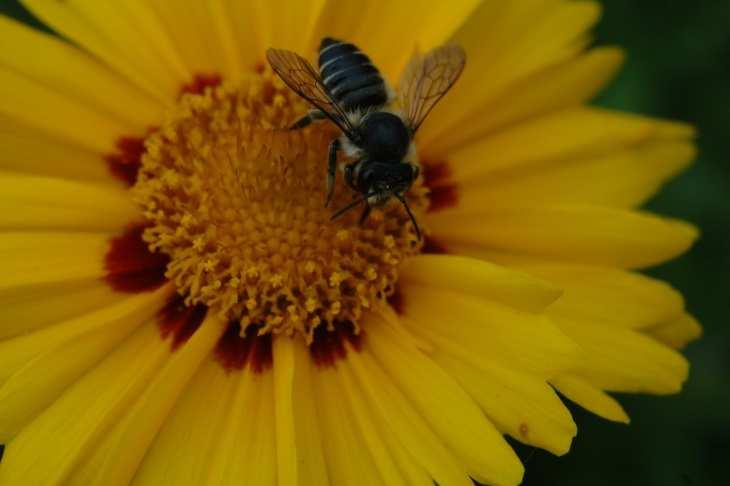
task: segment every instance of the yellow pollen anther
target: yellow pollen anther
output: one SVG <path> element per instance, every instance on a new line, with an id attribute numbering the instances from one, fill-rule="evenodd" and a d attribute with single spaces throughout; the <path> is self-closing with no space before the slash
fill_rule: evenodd
<path id="1" fill-rule="evenodd" d="M 136 199 L 151 224 L 143 236 L 152 249 L 167 253 L 171 260 L 167 274 L 186 298 L 186 304 L 204 304 L 241 323 L 242 333 L 250 326 L 258 326 L 258 333 L 302 334 L 310 343 L 315 329 L 322 324 L 333 330 L 333 319 L 350 321 L 355 325 L 365 309 L 386 299 L 397 279 L 399 263 L 420 250 L 408 215 L 396 200 L 374 209 L 366 223 L 358 224 L 359 210 L 354 210 L 332 222 L 332 209 L 345 206 L 355 195 L 338 174 L 332 206 L 324 208 L 327 148 L 330 141 L 339 134 L 330 123 L 320 123 L 298 131 L 274 130 L 286 126 L 309 109 L 301 99 L 279 83 L 272 82 L 271 72 L 251 76 L 238 86 L 223 86 L 207 90 L 204 95 L 185 95 L 164 125 L 146 141 L 146 151 L 135 191 Z M 427 206 L 426 190 L 419 180 L 408 193 L 409 206 L 418 214 Z"/>
<path id="2" fill-rule="evenodd" d="M 336 287 L 344 280 L 344 276 L 342 275 L 338 272 L 334 272 L 330 277 L 329 281 L 331 287 Z"/>

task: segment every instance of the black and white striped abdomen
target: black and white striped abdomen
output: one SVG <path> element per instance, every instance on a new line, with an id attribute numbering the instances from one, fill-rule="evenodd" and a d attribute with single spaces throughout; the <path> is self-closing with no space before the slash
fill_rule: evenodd
<path id="1" fill-rule="evenodd" d="M 372 107 L 379 107 L 387 103 L 388 99 L 387 89 L 384 81 L 378 70 L 372 63 L 368 56 L 362 53 L 355 45 L 330 38 L 324 38 L 320 44 L 319 57 L 319 63 L 320 75 L 331 96 L 347 111 Z"/>

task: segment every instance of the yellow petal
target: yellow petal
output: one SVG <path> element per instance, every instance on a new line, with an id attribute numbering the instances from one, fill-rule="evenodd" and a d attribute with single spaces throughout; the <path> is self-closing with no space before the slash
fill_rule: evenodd
<path id="1" fill-rule="evenodd" d="M 547 309 L 547 314 L 550 316 L 629 328 L 644 328 L 675 319 L 683 313 L 684 303 L 682 295 L 665 283 L 640 274 L 611 268 L 551 263 L 514 263 L 520 270 L 554 284 L 564 290 L 563 295 Z"/>
<path id="2" fill-rule="evenodd" d="M 247 19 L 234 11 L 236 7 L 248 8 L 254 2 L 235 2 L 231 3 L 227 0 L 212 0 L 208 3 L 194 2 L 193 5 L 200 5 L 209 7 L 207 13 L 210 17 L 208 24 L 212 27 L 212 33 L 218 46 L 215 55 L 221 58 L 216 62 L 224 77 L 231 80 L 239 80 L 246 68 L 251 68 L 256 61 L 255 56 L 263 50 L 255 47 L 254 38 L 255 32 L 247 29 L 245 24 L 251 21 L 250 15 Z M 245 29 L 243 42 L 236 38 L 242 27 Z"/>
<path id="3" fill-rule="evenodd" d="M 128 215 L 121 219 L 114 218 L 82 209 L 42 206 L 25 205 L 19 206 L 8 202 L 0 201 L 0 231 L 22 231 L 38 229 L 45 230 L 86 231 L 95 231 L 114 232 L 121 229 L 134 218 L 138 218 L 135 207 L 130 206 Z"/>
<path id="4" fill-rule="evenodd" d="M 448 136 L 419 136 L 419 150 L 423 157 L 430 160 L 440 160 L 459 147 L 479 139 L 503 127 L 554 111 L 581 104 L 592 99 L 616 72 L 623 61 L 623 53 L 617 48 L 603 47 L 594 49 L 584 54 L 557 65 L 548 67 L 512 85 L 501 95 L 488 101 L 480 112 L 490 116 L 472 116 L 467 123 L 460 124 L 458 130 L 452 128 L 448 132 Z M 449 97 L 443 103 L 449 103 Z"/>
<path id="5" fill-rule="evenodd" d="M 42 83 L 23 76 L 14 71 L 0 67 L 0 114 L 67 143 L 74 144 L 91 151 L 102 153 L 109 151 L 119 137 L 135 133 L 138 129 L 118 121 L 99 111 L 91 105 L 86 105 L 65 94 L 54 91 Z"/>
<path id="6" fill-rule="evenodd" d="M 442 486 L 473 486 L 464 468 L 458 464 L 451 451 L 447 449 L 428 424 L 393 382 L 391 378 L 369 353 L 352 352 L 348 354 L 342 366 L 352 372 L 372 408 L 392 433 L 417 462 L 426 470 L 436 483 Z"/>
<path id="7" fill-rule="evenodd" d="M 582 322 L 572 322 L 562 319 L 555 319 L 561 330 L 578 343 L 584 351 L 583 363 L 571 373 L 586 379 L 592 384 L 604 390 L 637 393 L 669 394 L 678 392 L 688 375 L 689 366 L 687 360 L 677 352 L 636 331 Z"/>
<path id="8" fill-rule="evenodd" d="M 39 229 L 50 230 L 57 229 L 68 230 L 117 232 L 133 221 L 139 219 L 139 211 L 128 192 L 120 188 L 112 188 L 54 178 L 22 176 L 0 172 L 0 230 L 11 231 L 16 230 Z"/>
<path id="9" fill-rule="evenodd" d="M 76 47 L 54 36 L 46 34 L 5 17 L 0 17 L 0 45 L 15 47 L 11 49 L 3 49 L 0 53 L 0 64 L 44 85 L 56 92 L 78 101 L 124 123 L 133 128 L 135 132 L 144 130 L 161 119 L 163 106 L 144 94 Z"/>
<path id="10" fill-rule="evenodd" d="M 399 441 L 393 435 L 391 430 L 387 428 L 386 424 L 368 404 L 366 396 L 347 367 L 343 367 L 337 374 L 343 389 L 348 397 L 351 411 L 355 416 L 361 432 L 366 439 L 368 447 L 371 452 L 384 480 L 384 484 L 398 484 L 431 486 L 433 481 L 424 468 L 419 465 Z"/>
<path id="11" fill-rule="evenodd" d="M 120 321 L 129 320 L 139 322 L 148 318 L 160 308 L 161 304 L 170 292 L 170 288 L 163 287 L 155 292 L 138 294 L 124 299 L 115 301 L 112 305 L 70 319 L 52 326 L 45 327 L 34 332 L 20 335 L 10 339 L 0 341 L 0 379 L 6 379 L 35 357 L 54 350 L 73 340 L 110 325 L 119 325 Z"/>
<path id="12" fill-rule="evenodd" d="M 314 389 L 310 357 L 306 346 L 302 343 L 287 337 L 273 339 L 275 392 L 278 476 L 280 484 L 297 484 L 301 486 L 316 486 L 329 484 L 323 449 L 326 445 L 323 440 L 317 417 L 317 399 Z"/>
<path id="13" fill-rule="evenodd" d="M 498 176 L 508 170 L 513 171 L 523 167 L 527 174 L 545 164 L 546 170 L 557 162 L 586 159 L 611 154 L 626 148 L 649 142 L 673 141 L 687 139 L 694 135 L 694 130 L 685 124 L 666 121 L 590 107 L 573 107 L 520 123 L 460 147 L 446 155 L 451 179 L 459 185 L 477 184 Z"/>
<path id="14" fill-rule="evenodd" d="M 31 334 L 19 339 L 3 342 L 3 374 L 12 373 L 0 388 L 0 442 L 6 442 L 18 433 L 20 429 L 54 401 L 69 386 L 91 367 L 113 350 L 116 345 L 160 307 L 166 295 L 159 293 L 153 299 L 135 299 L 135 307 L 128 302 L 93 313 L 76 320 L 51 328 L 46 332 Z M 20 360 L 25 355 L 22 367 L 6 363 L 14 358 Z"/>
<path id="15" fill-rule="evenodd" d="M 134 484 L 204 485 L 209 478 L 211 454 L 217 447 L 219 436 L 229 433 L 226 429 L 230 414 L 234 412 L 233 396 L 239 384 L 239 375 L 227 373 L 223 367 L 211 357 L 203 363 L 178 401 L 146 454 L 134 479 Z M 250 407 L 244 411 L 251 413 Z"/>
<path id="16" fill-rule="evenodd" d="M 702 328 L 699 322 L 692 316 L 685 313 L 680 317 L 670 321 L 662 323 L 645 331 L 649 336 L 674 348 L 678 349 L 682 348 L 702 335 Z"/>
<path id="17" fill-rule="evenodd" d="M 561 291 L 546 281 L 538 280 L 524 273 L 471 258 L 441 255 L 419 255 L 406 261 L 401 268 L 400 281 L 429 287 L 451 289 L 497 302 L 519 309 L 537 312 L 541 311 L 559 297 Z"/>
<path id="18" fill-rule="evenodd" d="M 427 222 L 437 239 L 453 252 L 489 259 L 497 254 L 513 254 L 552 259 L 568 262 L 634 268 L 651 266 L 673 258 L 685 252 L 697 238 L 697 230 L 689 224 L 640 212 L 600 207 L 577 205 L 553 205 L 549 206 L 514 206 L 488 207 L 478 212 L 447 210 L 428 214 Z"/>
<path id="19" fill-rule="evenodd" d="M 308 57 L 315 52 L 308 47 L 315 48 L 314 42 L 319 45 L 319 38 L 313 40 L 312 35 L 315 24 L 323 9 L 330 10 L 346 9 L 345 2 L 339 2 L 333 5 L 329 5 L 325 8 L 326 0 L 275 0 L 260 3 L 253 9 L 258 11 L 261 33 L 261 39 L 266 47 L 274 46 L 280 48 L 286 48 L 300 51 L 304 49 L 301 54 Z M 336 28 L 334 23 L 330 28 Z M 332 34 L 329 31 L 326 35 Z"/>
<path id="20" fill-rule="evenodd" d="M 373 431 L 362 430 L 362 426 L 356 423 L 356 417 L 361 410 L 353 410 L 335 370 L 326 370 L 315 373 L 315 389 L 319 421 L 325 446 L 324 451 L 331 485 L 350 484 L 354 486 L 380 484 L 393 484 L 388 481 L 396 480 L 395 484 L 403 484 L 402 480 L 393 470 L 392 459 L 383 455 L 383 443 L 374 446 L 366 441 L 366 437 L 372 439 Z M 386 465 L 376 460 L 384 458 L 390 462 Z M 375 447 L 381 449 L 376 452 Z M 384 468 L 381 474 L 380 468 Z"/>
<path id="21" fill-rule="evenodd" d="M 173 3 L 165 1 L 136 2 L 142 4 L 136 8 L 141 10 L 141 5 L 155 16 L 159 23 L 157 29 L 169 38 L 170 45 L 174 47 L 177 56 L 187 72 L 194 74 L 203 73 L 208 74 L 217 73 L 229 76 L 234 75 L 235 64 L 230 64 L 232 57 L 236 53 L 230 31 L 237 22 L 247 22 L 247 16 L 232 17 L 225 2 L 203 2 L 187 0 L 182 0 Z M 241 50 L 244 54 L 254 47 L 243 43 Z"/>
<path id="22" fill-rule="evenodd" d="M 158 326 L 151 322 L 137 331 L 102 362 L 71 387 L 38 417 L 24 428 L 7 446 L 0 468 L 0 484 L 61 484 L 93 449 L 103 436 L 124 414 L 148 385 L 171 352 L 169 344 L 160 339 Z"/>
<path id="23" fill-rule="evenodd" d="M 96 278 L 104 276 L 103 259 L 109 244 L 109 236 L 102 233 L 56 233 L 34 232 L 27 233 L 13 232 L 0 235 L 0 263 L 3 269 L 0 279 L 0 289 Z"/>
<path id="24" fill-rule="evenodd" d="M 402 315 L 412 325 L 422 327 L 452 342 L 456 342 L 476 355 L 490 356 L 497 362 L 544 378 L 553 376 L 576 364 L 579 354 L 579 348 L 545 317 L 519 311 L 494 303 L 446 290 L 439 290 L 413 285 L 403 285 L 402 290 L 403 298 Z"/>
<path id="25" fill-rule="evenodd" d="M 271 18 L 273 3 L 257 1 L 243 2 L 227 0 L 215 0 L 212 7 L 213 11 L 213 18 L 216 25 L 231 24 L 223 28 L 217 27 L 225 57 L 230 52 L 234 52 L 237 59 L 235 64 L 227 60 L 226 65 L 230 67 L 233 77 L 254 69 L 258 65 L 263 65 L 265 50 L 270 47 L 283 47 L 271 43 Z M 313 59 L 313 53 L 306 49 L 312 27 L 299 26 L 291 30 L 302 36 L 302 39 L 296 47 L 296 51 L 306 58 Z M 311 5 L 309 1 L 292 2 L 292 7 L 296 9 L 298 5 Z M 158 8 L 165 8 L 170 3 L 163 0 L 158 0 Z M 195 42 L 193 37 L 192 39 L 184 39 L 185 43 Z M 171 24 L 176 22 L 174 14 L 170 19 Z M 170 30 L 178 29 L 183 30 L 184 25 Z M 186 47 L 184 51 L 188 52 L 192 48 Z M 226 20 L 222 20 L 222 16 L 228 16 Z M 229 31 L 233 39 L 228 39 Z M 178 35 L 184 35 L 181 31 Z"/>
<path id="26" fill-rule="evenodd" d="M 679 141 L 645 143 L 606 155 L 596 157 L 569 159 L 535 167 L 516 168 L 491 175 L 482 182 L 472 184 L 467 182 L 460 186 L 460 206 L 470 207 L 498 204 L 502 201 L 518 201 L 532 204 L 555 203 L 582 203 L 626 207 L 638 206 L 647 200 L 668 180 L 685 168 L 696 157 L 696 149 L 692 143 Z"/>
<path id="27" fill-rule="evenodd" d="M 22 0 L 23 4 L 42 21 L 107 64 L 130 82 L 163 104 L 171 103 L 189 77 L 177 58 L 169 39 L 159 23 L 155 21 L 155 13 L 143 2 L 116 4 L 86 0 L 62 3 L 39 0 Z"/>
<path id="28" fill-rule="evenodd" d="M 617 401 L 587 381 L 573 376 L 565 375 L 552 379 L 551 382 L 558 390 L 562 394 L 570 400 L 576 403 L 587 410 L 608 420 L 624 423 L 629 423 L 629 417 Z"/>
<path id="29" fill-rule="evenodd" d="M 89 456 L 83 461 L 68 480 L 69 484 L 87 485 L 126 486 L 130 483 L 144 455 L 184 389 L 205 358 L 210 353 L 228 325 L 228 321 L 214 315 L 206 318 L 192 336 L 168 358 L 143 391 L 89 452 Z"/>
<path id="30" fill-rule="evenodd" d="M 106 306 L 120 300 L 120 294 L 113 291 L 106 283 L 93 281 L 85 282 L 66 282 L 57 284 L 7 289 L 0 291 L 0 306 L 3 310 L 3 324 L 0 328 L 0 339 L 11 337 L 30 332 L 39 328 L 67 320 Z"/>
<path id="31" fill-rule="evenodd" d="M 265 486 L 274 485 L 276 480 L 276 461 L 273 394 L 271 373 L 257 375 L 247 369 L 230 374 L 223 372 L 219 362 L 208 362 L 197 376 L 172 413 L 142 463 L 131 484 L 138 485 L 229 485 L 252 484 Z M 189 463 L 181 464 L 188 457 Z M 203 447 L 206 453 L 200 454 Z"/>
<path id="32" fill-rule="evenodd" d="M 11 121 L 6 115 L 0 115 L 0 146 L 4 147 L 0 152 L 0 169 L 21 173 L 54 176 L 67 179 L 82 180 L 112 186 L 118 185 L 117 179 L 113 178 L 108 165 L 97 152 L 84 149 L 72 143 L 64 143 L 38 131 Z"/>
<path id="33" fill-rule="evenodd" d="M 471 477 L 483 483 L 499 485 L 517 484 L 522 480 L 523 468 L 515 453 L 492 424 L 486 418 L 466 392 L 447 374 L 392 328 L 378 319 L 372 318 L 366 326 L 368 348 L 389 372 L 395 383 L 411 401 L 416 409 L 426 420 L 463 465 Z"/>
<path id="34" fill-rule="evenodd" d="M 570 2 L 550 0 L 530 0 L 518 2 L 482 2 L 478 9 L 449 41 L 464 46 L 467 54 L 467 67 L 462 77 L 443 102 L 439 104 L 423 126 L 421 135 L 426 141 L 444 137 L 443 145 L 450 145 L 450 137 L 459 132 L 455 127 L 467 125 L 471 119 L 483 117 L 489 102 L 499 97 L 514 84 L 543 70 L 572 58 L 585 46 L 584 34 L 598 19 L 600 8 L 596 2 Z"/>
<path id="35" fill-rule="evenodd" d="M 559 455 L 565 454 L 569 450 L 572 439 L 576 434 L 577 428 L 568 411 L 545 380 L 496 363 L 484 353 L 478 354 L 463 347 L 460 343 L 441 337 L 417 324 L 404 321 L 412 333 L 431 342 L 433 351 L 428 353 L 431 358 L 460 384 L 473 398 L 501 432 L 508 434 L 524 443 L 543 448 Z"/>
<path id="36" fill-rule="evenodd" d="M 274 486 L 276 482 L 276 460 L 275 427 L 273 396 L 273 381 L 271 372 L 256 375 L 247 370 L 240 373 L 239 383 L 224 430 L 212 452 L 212 460 L 208 463 L 209 485 L 228 485 L 233 486 L 245 483 L 267 486 Z M 142 484 L 158 484 L 156 483 L 138 483 Z"/>
<path id="37" fill-rule="evenodd" d="M 387 80 L 394 82 L 417 46 L 422 50 L 428 50 L 445 42 L 449 37 L 469 16 L 479 2 L 474 0 L 462 0 L 447 2 L 432 0 L 418 2 L 410 0 L 389 3 L 386 8 L 379 0 L 328 0 L 322 9 L 322 13 L 315 27 L 311 46 L 306 53 L 308 57 L 317 48 L 322 37 L 327 36 L 338 38 L 352 42 L 364 51 L 385 75 Z M 404 36 L 404 25 L 408 26 L 408 33 Z"/>
<path id="38" fill-rule="evenodd" d="M 285 337 L 281 339 L 275 339 L 272 345 L 273 358 L 276 364 L 274 368 L 274 387 L 275 423 L 277 463 L 277 477 L 279 482 L 283 484 L 296 484 L 298 476 L 298 457 L 293 395 L 295 368 L 294 343 Z"/>

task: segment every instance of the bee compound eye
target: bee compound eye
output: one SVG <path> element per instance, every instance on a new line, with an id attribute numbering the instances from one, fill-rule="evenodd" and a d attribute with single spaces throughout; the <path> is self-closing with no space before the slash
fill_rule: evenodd
<path id="1" fill-rule="evenodd" d="M 376 179 L 376 175 L 375 170 L 371 169 L 367 169 L 362 172 L 361 177 L 361 181 L 365 186 L 370 187 L 374 183 Z"/>

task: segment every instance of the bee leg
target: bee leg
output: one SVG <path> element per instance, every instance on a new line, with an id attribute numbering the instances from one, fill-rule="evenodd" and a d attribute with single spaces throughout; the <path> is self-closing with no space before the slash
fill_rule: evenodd
<path id="1" fill-rule="evenodd" d="M 367 219 L 372 209 L 372 207 L 366 201 L 366 205 L 360 217 L 359 221 L 359 225 L 362 225 Z"/>
<path id="2" fill-rule="evenodd" d="M 334 191 L 334 186 L 336 174 L 336 170 L 337 154 L 340 149 L 340 139 L 335 139 L 329 144 L 329 150 L 327 176 L 327 193 L 325 207 L 328 207 L 331 201 Z"/>
<path id="3" fill-rule="evenodd" d="M 321 110 L 315 109 L 316 110 L 311 110 L 304 116 L 289 126 L 288 130 L 295 130 L 303 128 L 315 121 L 323 119 L 327 116 Z"/>

